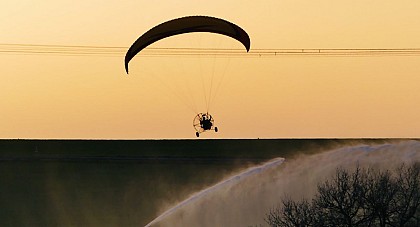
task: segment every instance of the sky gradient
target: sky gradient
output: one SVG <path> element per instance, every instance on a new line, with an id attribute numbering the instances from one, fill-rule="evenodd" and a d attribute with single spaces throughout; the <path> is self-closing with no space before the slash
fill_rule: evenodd
<path id="1" fill-rule="evenodd" d="M 63 56 L 47 54 L 14 54 L 0 52 L 0 110 L 0 138 L 158 139 L 171 138 L 195 138 L 192 122 L 195 113 L 186 102 L 194 100 L 196 111 L 203 111 L 203 80 L 206 87 L 210 83 L 197 74 L 216 79 L 217 94 L 210 110 L 221 132 L 204 134 L 203 138 L 302 138 L 419 137 L 420 95 L 420 56 L 313 57 L 301 56 L 222 58 L 135 57 L 130 64 L 130 74 L 126 76 L 124 68 L 124 55 L 103 56 Z M 356 0 L 352 1 L 267 0 L 262 2 L 252 1 L 151 1 L 57 1 L 47 0 L 40 2 L 24 0 L 18 2 L 10 1 L 0 4 L 0 44 L 86 45 L 91 46 L 129 47 L 139 36 L 155 25 L 174 18 L 191 15 L 205 15 L 223 18 L 240 26 L 251 36 L 251 49 L 280 48 L 420 48 L 420 2 L 415 0 L 389 1 Z M 180 47 L 241 48 L 240 44 L 229 38 L 208 34 L 192 34 L 163 40 L 150 47 Z M 182 98 L 184 90 L 190 99 Z"/>

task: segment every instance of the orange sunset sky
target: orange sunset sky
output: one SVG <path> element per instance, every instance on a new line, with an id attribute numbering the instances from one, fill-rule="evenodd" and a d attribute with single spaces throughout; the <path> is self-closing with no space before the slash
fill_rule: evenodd
<path id="1" fill-rule="evenodd" d="M 136 56 L 130 63 L 130 75 L 126 75 L 124 68 L 124 53 L 139 36 L 155 25 L 174 18 L 191 15 L 206 15 L 226 19 L 242 27 L 251 37 L 251 53 L 254 49 L 359 48 L 420 48 L 420 0 L 385 1 L 375 0 L 334 1 L 328 0 L 280 0 L 250 1 L 246 0 L 180 1 L 126 1 L 22 0 L 18 1 L 5 1 L 0 4 L 0 138 L 131 139 L 195 138 L 192 122 L 196 112 L 205 111 L 203 90 L 208 89 L 208 77 L 216 79 L 217 94 L 209 110 L 220 130 L 203 134 L 202 138 L 301 138 L 420 137 L 420 55 L 410 56 L 359 56 L 335 57 L 329 56 L 225 57 Z M 236 40 L 213 34 L 188 34 L 169 38 L 153 44 L 152 48 L 174 47 L 243 48 Z M 72 54 L 13 52 L 9 44 L 28 44 L 115 47 L 121 52 L 114 54 Z"/>

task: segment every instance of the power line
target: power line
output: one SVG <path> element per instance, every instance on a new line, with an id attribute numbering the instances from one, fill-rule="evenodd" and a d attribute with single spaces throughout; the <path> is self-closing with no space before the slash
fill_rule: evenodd
<path id="1" fill-rule="evenodd" d="M 184 57 L 205 56 L 228 57 L 278 57 L 285 56 L 332 57 L 384 56 L 420 56 L 420 48 L 305 48 L 275 49 L 259 48 L 253 49 L 248 53 L 241 49 L 215 48 L 205 48 L 183 47 L 172 48 L 168 47 L 155 48 L 149 47 L 142 51 L 139 56 L 146 57 L 160 57 L 177 56 Z M 108 56 L 119 57 L 124 56 L 128 48 L 119 46 L 104 46 L 82 45 L 58 45 L 36 44 L 12 44 L 0 43 L 0 54 L 44 55 L 73 56 Z"/>

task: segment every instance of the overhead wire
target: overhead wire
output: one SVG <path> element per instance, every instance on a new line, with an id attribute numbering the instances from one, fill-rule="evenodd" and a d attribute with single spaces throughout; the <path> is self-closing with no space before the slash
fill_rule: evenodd
<path id="1" fill-rule="evenodd" d="M 205 48 L 183 47 L 151 47 L 144 50 L 140 56 L 143 57 L 168 57 L 172 56 L 183 57 L 209 56 L 216 57 L 238 57 L 243 58 L 268 57 L 297 56 L 320 57 L 356 57 L 365 56 L 369 57 L 380 56 L 420 56 L 420 48 L 301 48 L 280 49 L 274 48 L 270 49 L 264 48 L 255 48 L 247 53 L 243 49 L 227 48 Z M 28 44 L 20 44 L 0 43 L 0 54 L 44 55 L 73 56 L 105 56 L 120 57 L 125 55 L 128 47 L 116 46 L 75 45 Z"/>

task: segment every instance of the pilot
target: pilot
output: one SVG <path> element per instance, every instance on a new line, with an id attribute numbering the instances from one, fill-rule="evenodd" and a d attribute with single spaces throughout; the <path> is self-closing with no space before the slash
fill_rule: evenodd
<path id="1" fill-rule="evenodd" d="M 211 116 L 210 116 L 206 114 L 204 115 L 203 116 L 200 123 L 201 127 L 205 130 L 210 130 L 212 127 Z"/>

